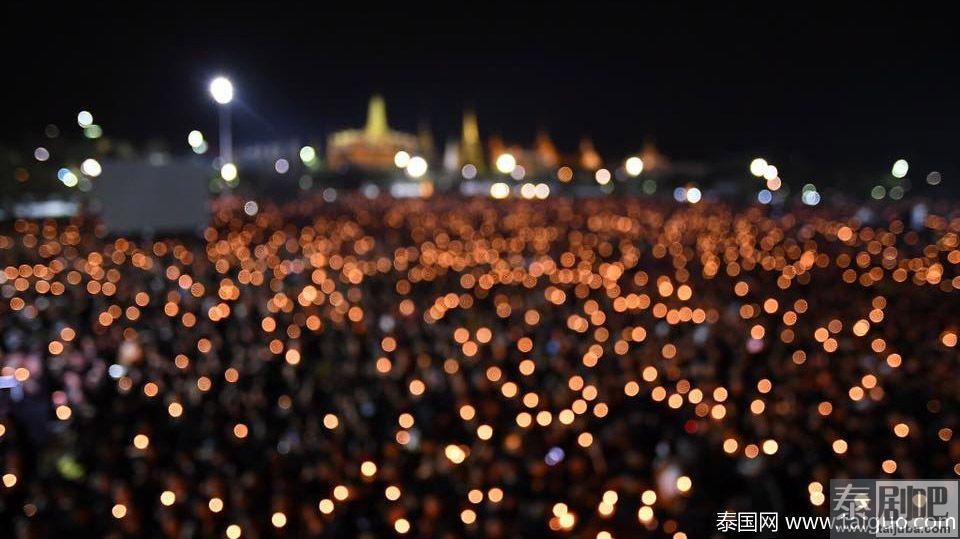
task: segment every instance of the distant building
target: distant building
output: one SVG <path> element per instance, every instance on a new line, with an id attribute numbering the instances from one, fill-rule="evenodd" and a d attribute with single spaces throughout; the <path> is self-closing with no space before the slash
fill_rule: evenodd
<path id="1" fill-rule="evenodd" d="M 443 170 L 449 173 L 453 173 L 461 170 L 462 166 L 460 160 L 460 145 L 458 141 L 454 140 L 448 140 L 445 145 L 442 162 Z"/>
<path id="2" fill-rule="evenodd" d="M 557 167 L 560 159 L 558 151 L 549 134 L 546 130 L 542 129 L 538 131 L 535 141 L 534 149 L 536 154 L 539 168 L 544 169 L 553 169 Z"/>
<path id="3" fill-rule="evenodd" d="M 491 168 L 495 168 L 495 164 L 498 157 L 502 154 L 507 152 L 508 148 L 500 135 L 492 135 L 488 137 L 487 147 Z"/>
<path id="4" fill-rule="evenodd" d="M 426 159 L 430 163 L 435 163 L 438 157 L 432 131 L 428 122 L 424 120 L 419 123 L 417 135 L 417 153 Z"/>
<path id="5" fill-rule="evenodd" d="M 367 170 L 391 170 L 394 166 L 394 156 L 400 149 L 414 154 L 420 150 L 420 143 L 416 135 L 392 130 L 388 126 L 385 102 L 381 96 L 375 94 L 369 101 L 366 125 L 363 129 L 349 129 L 336 132 L 329 137 L 327 147 L 328 167 L 333 170 L 352 168 Z"/>
<path id="6" fill-rule="evenodd" d="M 517 166 L 523 170 L 523 175 L 532 174 L 539 174 L 554 171 L 561 161 L 561 157 L 555 145 L 546 130 L 541 129 L 537 133 L 532 147 L 527 147 L 517 144 L 507 144 L 498 136 L 491 136 L 488 141 L 489 154 L 491 165 L 495 168 L 496 159 L 502 154 L 508 153 L 515 158 Z"/>
<path id="7" fill-rule="evenodd" d="M 664 178 L 681 177 L 691 180 L 702 178 L 710 172 L 710 167 L 701 162 L 695 161 L 680 161 L 672 159 L 660 151 L 650 137 L 646 137 L 639 154 L 643 164 L 643 175 L 654 178 Z"/>
<path id="8" fill-rule="evenodd" d="M 650 172 L 654 171 L 669 170 L 671 164 L 668 158 L 661 153 L 651 139 L 647 137 L 644 142 L 640 153 L 640 157 L 643 163 L 643 167 L 645 171 Z"/>

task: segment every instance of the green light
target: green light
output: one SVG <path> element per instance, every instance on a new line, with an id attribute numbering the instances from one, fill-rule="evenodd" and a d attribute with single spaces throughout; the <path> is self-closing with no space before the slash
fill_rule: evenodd
<path id="1" fill-rule="evenodd" d="M 100 138 L 103 134 L 103 130 L 98 124 L 92 124 L 84 128 L 84 136 L 89 139 L 96 139 Z"/>

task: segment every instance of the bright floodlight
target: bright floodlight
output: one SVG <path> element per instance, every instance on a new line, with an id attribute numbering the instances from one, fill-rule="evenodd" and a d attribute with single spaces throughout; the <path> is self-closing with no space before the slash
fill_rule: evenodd
<path id="1" fill-rule="evenodd" d="M 209 87 L 209 90 L 214 100 L 220 104 L 227 104 L 232 101 L 234 93 L 234 89 L 230 80 L 221 76 L 212 80 Z"/>
<path id="2" fill-rule="evenodd" d="M 767 168 L 768 164 L 766 160 L 762 158 L 756 158 L 751 161 L 750 166 L 750 173 L 756 177 L 762 177 Z"/>
<path id="3" fill-rule="evenodd" d="M 904 178 L 907 174 L 909 169 L 909 165 L 907 161 L 903 159 L 898 159 L 894 164 L 892 168 L 892 175 L 896 178 Z"/>
<path id="4" fill-rule="evenodd" d="M 428 165 L 425 159 L 419 156 L 415 156 L 410 158 L 405 170 L 409 176 L 413 178 L 421 178 L 427 171 Z"/>
<path id="5" fill-rule="evenodd" d="M 508 153 L 504 153 L 497 157 L 496 162 L 496 167 L 498 171 L 504 174 L 510 174 L 516 167 L 516 160 L 514 156 Z"/>
<path id="6" fill-rule="evenodd" d="M 641 158 L 634 156 L 627 159 L 625 163 L 625 169 L 629 175 L 635 177 L 639 175 L 643 170 L 644 164 Z"/>

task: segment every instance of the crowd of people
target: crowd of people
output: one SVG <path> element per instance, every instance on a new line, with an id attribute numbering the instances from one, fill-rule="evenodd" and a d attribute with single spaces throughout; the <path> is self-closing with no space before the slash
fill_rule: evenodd
<path id="1" fill-rule="evenodd" d="M 343 194 L 334 202 L 306 198 L 281 206 L 220 199 L 202 236 L 118 238 L 93 219 L 17 221 L 0 225 L 0 524 L 3 537 L 467 537 L 712 537 L 722 511 L 778 511 L 782 514 L 826 514 L 825 489 L 832 477 L 947 478 L 960 476 L 957 357 L 960 213 L 936 206 L 917 224 L 897 206 L 881 209 L 868 221 L 846 206 L 784 210 L 634 198 L 503 200 L 446 196 L 403 200 Z"/>

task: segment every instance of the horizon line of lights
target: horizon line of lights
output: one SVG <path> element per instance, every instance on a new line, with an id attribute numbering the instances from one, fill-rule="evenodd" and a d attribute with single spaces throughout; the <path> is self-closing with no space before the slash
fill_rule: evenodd
<path id="1" fill-rule="evenodd" d="M 765 181 L 766 187 L 757 193 L 757 201 L 762 204 L 772 204 L 783 184 L 778 167 L 758 156 L 749 163 L 750 174 Z M 71 168 L 63 167 L 58 170 L 58 178 L 65 187 L 77 187 L 84 180 L 98 177 L 102 172 L 102 167 L 96 159 L 88 158 L 81 163 L 79 176 Z M 405 171 L 409 177 L 416 179 L 423 177 L 430 168 L 425 158 L 400 150 L 394 155 L 394 164 Z M 505 152 L 498 156 L 495 163 L 498 171 L 517 180 L 525 178 L 525 171 L 512 154 Z M 905 195 L 906 187 L 897 184 L 889 188 L 877 184 L 870 190 L 870 198 L 879 200 L 887 196 L 897 201 Z M 702 200 L 702 192 L 698 187 L 679 187 L 674 190 L 674 200 L 694 204 Z M 187 141 L 192 150 L 199 155 L 208 152 L 209 145 L 201 131 L 193 130 L 188 133 Z M 801 200 L 805 205 L 816 206 L 823 198 L 814 184 L 806 183 L 801 190 Z M 639 156 L 630 156 L 624 160 L 624 171 L 633 178 L 639 176 L 644 169 L 644 163 Z M 235 163 L 224 163 L 219 167 L 220 176 L 228 185 L 237 183 L 239 172 Z M 300 149 L 299 156 L 304 165 L 316 166 L 319 160 L 315 148 L 307 144 Z M 897 180 L 906 179 L 910 166 L 906 159 L 900 158 L 892 165 L 890 175 Z M 77 123 L 89 137 L 90 128 L 100 129 L 93 121 L 93 114 L 83 109 L 77 116 Z M 609 169 L 599 168 L 593 175 L 598 185 L 605 186 L 613 179 Z M 494 198 L 506 198 L 511 193 L 508 185 L 505 192 L 502 181 L 491 185 L 490 195 Z M 461 169 L 461 177 L 470 180 L 476 178 L 479 169 L 471 163 L 466 163 Z M 562 165 L 557 171 L 557 179 L 565 184 L 573 179 L 572 168 Z M 38 146 L 33 153 L 36 162 L 47 162 L 52 155 L 45 146 Z M 521 196 L 525 188 L 529 199 L 544 198 L 533 194 L 539 185 L 549 188 L 544 184 L 533 184 L 528 182 L 521 186 Z M 282 157 L 273 163 L 277 174 L 285 174 L 289 169 L 289 162 Z M 939 185 L 942 180 L 942 174 L 932 170 L 925 179 L 929 185 Z M 59 129 L 53 134 L 49 124 L 47 131 L 48 136 L 59 136 Z M 227 97 L 224 93 L 217 99 L 218 103 Z"/>
<path id="2" fill-rule="evenodd" d="M 784 186 L 778 167 L 761 157 L 756 157 L 749 163 L 749 170 L 752 175 L 765 181 L 765 188 L 757 192 L 757 200 L 761 205 L 784 200 L 787 195 L 778 192 Z M 877 201 L 887 196 L 898 201 L 910 187 L 907 177 L 910 167 L 907 159 L 899 158 L 892 164 L 890 175 L 896 180 L 905 180 L 903 184 L 892 185 L 889 189 L 879 183 L 870 190 L 869 196 Z M 94 158 L 88 158 L 81 163 L 79 177 L 71 168 L 63 167 L 58 170 L 57 177 L 67 187 L 85 186 L 80 181 L 98 177 L 102 172 L 102 167 Z M 429 164 L 424 157 L 399 150 L 394 156 L 394 164 L 413 179 L 423 178 L 429 170 Z M 211 96 L 218 105 L 225 106 L 231 103 L 234 97 L 233 83 L 225 76 L 216 76 L 210 83 L 208 88 Z M 526 172 L 511 152 L 503 152 L 494 160 L 497 171 L 519 181 L 525 180 Z M 94 139 L 102 137 L 102 128 L 94 122 L 93 114 L 87 110 L 81 110 L 75 119 L 87 138 Z M 674 189 L 674 200 L 695 204 L 702 199 L 703 194 L 700 188 L 688 185 Z M 209 145 L 200 130 L 191 130 L 187 137 L 188 146 L 200 156 L 208 151 Z M 228 162 L 219 165 L 219 176 L 229 186 L 235 186 L 240 178 L 236 163 Z M 646 166 L 640 156 L 632 155 L 625 159 L 621 170 L 631 177 L 638 177 Z M 806 183 L 801 190 L 801 200 L 805 205 L 816 206 L 823 198 L 813 183 Z M 316 169 L 319 165 L 317 151 L 310 144 L 300 148 L 299 156 L 304 165 Z M 531 196 L 523 198 L 540 198 L 536 193 L 543 192 L 542 185 L 549 196 L 549 188 L 545 183 L 535 184 L 528 182 L 521 186 L 521 196 L 525 191 Z M 600 168 L 594 172 L 594 179 L 599 186 L 606 187 L 614 176 L 607 168 Z M 491 186 L 490 194 L 495 198 L 508 197 L 511 189 L 500 181 Z M 479 174 L 476 165 L 467 162 L 460 171 L 462 179 L 472 180 Z M 566 183 L 573 179 L 573 170 L 565 165 L 558 168 L 556 175 L 559 181 Z M 37 162 L 46 162 L 52 156 L 47 148 L 38 145 L 33 154 Z M 274 169 L 279 175 L 289 171 L 289 161 L 281 157 L 274 162 Z M 926 184 L 939 185 L 943 179 L 939 171 L 932 171 L 926 175 Z M 50 123 L 44 130 L 49 139 L 59 137 L 59 128 Z M 644 181 L 644 193 L 655 192 L 655 186 L 650 190 Z"/>

